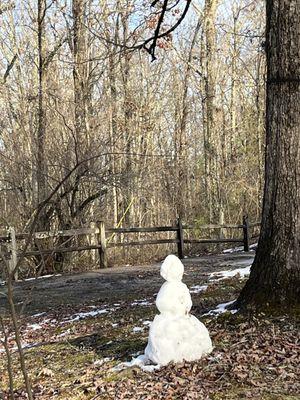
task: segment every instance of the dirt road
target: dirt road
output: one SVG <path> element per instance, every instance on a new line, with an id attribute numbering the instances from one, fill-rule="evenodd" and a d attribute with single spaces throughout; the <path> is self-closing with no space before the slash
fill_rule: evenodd
<path id="1" fill-rule="evenodd" d="M 111 303 L 130 299 L 138 299 L 152 295 L 157 292 L 162 283 L 162 279 L 159 274 L 159 264 L 144 266 L 134 266 L 118 267 L 72 275 L 56 276 L 27 281 L 16 282 L 14 285 L 15 301 L 20 308 L 25 300 L 28 302 L 24 312 L 29 315 L 36 313 L 52 310 L 60 306 L 69 305 L 73 306 L 103 302 Z M 205 284 L 209 274 L 216 271 L 236 269 L 251 264 L 254 257 L 254 252 L 238 253 L 202 256 L 203 257 L 184 259 L 185 273 L 184 280 L 189 286 Z M 0 312 L 4 312 L 7 307 L 6 294 L 6 286 L 0 286 Z"/>

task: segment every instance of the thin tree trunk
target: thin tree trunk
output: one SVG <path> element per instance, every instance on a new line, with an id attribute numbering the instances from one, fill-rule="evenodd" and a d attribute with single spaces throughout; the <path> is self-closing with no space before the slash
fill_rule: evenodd
<path id="1" fill-rule="evenodd" d="M 87 126 L 87 62 L 86 58 L 87 52 L 87 43 L 85 23 L 85 16 L 86 0 L 73 0 L 72 9 L 74 22 L 73 23 L 73 57 L 74 61 L 73 68 L 74 96 L 75 124 L 76 146 L 79 157 L 82 157 L 85 152 L 86 143 L 88 131 Z"/>
<path id="2" fill-rule="evenodd" d="M 230 107 L 230 158 L 234 163 L 235 153 L 235 144 L 237 133 L 237 114 L 236 110 L 237 102 L 237 59 L 238 55 L 237 46 L 237 23 L 238 17 L 234 13 L 233 20 L 233 53 L 231 59 L 232 59 L 231 66 L 231 84 Z"/>
<path id="3" fill-rule="evenodd" d="M 10 310 L 10 315 L 12 320 L 14 331 L 15 336 L 15 340 L 17 345 L 20 361 L 21 369 L 25 383 L 26 391 L 29 400 L 33 400 L 33 396 L 32 391 L 30 379 L 28 374 L 26 365 L 24 352 L 22 346 L 19 327 L 17 319 L 17 314 L 14 303 L 13 296 L 12 278 L 9 274 L 7 282 L 7 289 L 8 291 L 7 296 L 9 304 Z"/>
<path id="4" fill-rule="evenodd" d="M 5 350 L 7 361 L 7 370 L 9 378 L 10 398 L 10 400 L 15 400 L 14 391 L 14 381 L 13 377 L 12 360 L 8 342 L 8 334 L 5 328 L 4 322 L 1 316 L 0 317 L 0 323 L 4 338 L 2 342 L 3 345 Z"/>
<path id="5" fill-rule="evenodd" d="M 46 168 L 45 151 L 46 129 L 46 119 L 45 100 L 46 78 L 45 51 L 45 24 L 46 2 L 45 0 L 38 0 L 38 118 L 37 141 L 37 170 L 36 174 L 37 184 L 37 204 L 40 204 L 46 197 Z M 48 224 L 46 219 L 45 210 L 40 216 L 40 221 L 38 225 L 38 229 L 43 230 L 48 230 Z"/>
<path id="6" fill-rule="evenodd" d="M 131 98 L 130 87 L 130 80 L 131 66 L 130 61 L 131 55 L 128 53 L 124 53 L 124 60 L 122 70 L 123 81 L 124 99 L 124 148 L 126 149 L 125 168 L 125 172 L 126 176 L 124 192 L 123 211 L 127 210 L 124 220 L 127 226 L 132 222 L 132 212 L 131 207 L 128 208 L 133 196 L 134 179 L 133 174 L 134 175 L 132 158 L 133 142 L 133 126 L 132 122 L 133 116 L 133 111 L 132 107 L 133 99 Z M 129 31 L 128 21 L 129 11 L 127 11 L 129 7 L 129 3 L 127 3 L 126 13 L 123 14 L 121 18 L 123 31 L 123 44 L 126 45 Z"/>
<path id="7" fill-rule="evenodd" d="M 180 113 L 178 125 L 176 128 L 176 147 L 175 145 L 176 153 L 176 164 L 177 196 L 177 217 L 184 218 L 185 216 L 185 211 L 187 207 L 188 193 L 188 164 L 187 156 L 188 158 L 187 139 L 187 123 L 189 111 L 188 98 L 189 81 L 191 72 L 191 65 L 193 52 L 201 25 L 200 19 L 197 24 L 194 32 L 189 50 L 186 69 L 183 81 L 182 93 L 180 96 L 180 103 L 179 107 Z"/>
<path id="8" fill-rule="evenodd" d="M 116 226 L 118 222 L 118 195 L 116 178 L 117 169 L 117 165 L 114 154 L 115 150 L 115 143 L 117 139 L 118 131 L 117 104 L 117 84 L 116 80 L 117 74 L 116 64 L 117 58 L 117 49 L 115 46 L 111 46 L 109 53 L 108 60 L 108 72 L 110 92 L 110 148 L 111 152 L 110 161 L 111 166 L 110 166 L 113 177 L 112 193 L 113 211 L 113 216 L 114 226 Z M 115 43 L 119 43 L 119 16 L 118 14 L 116 24 L 114 38 Z M 117 9 L 119 9 L 119 4 L 117 4 Z M 109 40 L 109 35 L 107 35 L 107 39 Z"/>
<path id="9" fill-rule="evenodd" d="M 205 127 L 204 139 L 205 165 L 206 189 L 206 194 L 209 211 L 209 222 L 213 222 L 213 217 L 214 189 L 214 145 L 215 123 L 215 95 L 216 73 L 215 68 L 216 54 L 216 33 L 215 22 L 218 0 L 205 0 L 205 36 L 206 40 L 205 59 L 206 80 L 205 85 L 205 92 L 206 96 L 205 105 L 205 117 L 204 121 Z"/>

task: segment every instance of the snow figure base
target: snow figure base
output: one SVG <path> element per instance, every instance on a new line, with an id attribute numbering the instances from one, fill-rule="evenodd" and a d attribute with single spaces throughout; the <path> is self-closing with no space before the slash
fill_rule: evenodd
<path id="1" fill-rule="evenodd" d="M 160 365 L 165 365 L 171 362 L 193 361 L 198 359 L 212 351 L 212 344 L 207 328 L 197 318 L 191 315 L 180 316 L 169 314 L 171 315 L 160 314 L 155 317 L 150 329 L 148 344 L 145 350 L 145 356 L 153 362 Z"/>
<path id="2" fill-rule="evenodd" d="M 212 351 L 212 343 L 207 329 L 197 318 L 189 314 L 192 306 L 192 302 L 190 293 L 186 285 L 181 281 L 184 271 L 184 267 L 180 260 L 174 255 L 169 255 L 162 264 L 161 269 L 161 275 L 166 281 L 162 286 L 157 296 L 156 305 L 161 314 L 155 316 L 150 328 L 148 344 L 145 350 L 145 355 L 147 359 L 159 365 L 165 365 L 172 362 L 192 361 L 198 359 Z"/>

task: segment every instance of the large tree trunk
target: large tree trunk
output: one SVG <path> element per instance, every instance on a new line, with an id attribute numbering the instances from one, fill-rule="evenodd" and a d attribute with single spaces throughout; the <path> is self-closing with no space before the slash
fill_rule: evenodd
<path id="1" fill-rule="evenodd" d="M 299 304 L 300 300 L 300 127 L 300 80 L 300 9 L 298 0 L 267 0 L 267 28 L 266 35 L 267 65 L 266 144 L 266 174 L 261 235 L 257 252 L 250 276 L 238 300 L 238 305 L 242 307 L 252 306 L 262 308 L 290 309 Z"/>

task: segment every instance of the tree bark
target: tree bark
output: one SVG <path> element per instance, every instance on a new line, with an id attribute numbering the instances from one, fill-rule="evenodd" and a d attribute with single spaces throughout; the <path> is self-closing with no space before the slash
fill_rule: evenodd
<path id="1" fill-rule="evenodd" d="M 39 204 L 45 199 L 47 194 L 46 181 L 46 169 L 45 150 L 46 128 L 45 92 L 46 88 L 46 77 L 45 54 L 45 22 L 46 4 L 45 0 L 38 0 L 38 16 L 37 20 L 38 24 L 38 116 L 37 139 L 37 169 L 36 173 L 37 191 L 37 204 Z M 48 229 L 49 225 L 46 218 L 45 212 L 44 210 L 40 217 L 40 221 L 38 225 L 38 229 L 43 231 Z"/>
<path id="2" fill-rule="evenodd" d="M 267 76 L 266 123 L 266 173 L 261 234 L 256 255 L 250 276 L 238 299 L 237 305 L 243 308 L 250 307 L 274 310 L 291 310 L 300 304 L 300 128 L 300 80 L 300 9 L 298 0 L 267 0 L 267 27 L 266 32 Z"/>

